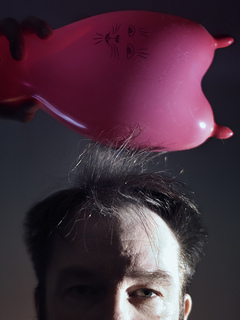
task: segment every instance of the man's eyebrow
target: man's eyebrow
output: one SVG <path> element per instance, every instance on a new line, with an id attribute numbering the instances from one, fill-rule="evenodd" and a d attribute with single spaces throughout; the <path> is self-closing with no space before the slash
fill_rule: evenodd
<path id="1" fill-rule="evenodd" d="M 163 270 L 159 269 L 158 270 L 152 271 L 131 271 L 126 274 L 128 277 L 133 278 L 139 279 L 146 282 L 151 281 L 157 282 L 161 281 L 163 283 L 167 285 L 171 285 L 173 282 L 173 277 L 167 272 Z"/>
<path id="2" fill-rule="evenodd" d="M 167 272 L 159 269 L 153 271 L 141 270 L 131 270 L 127 271 L 121 274 L 131 279 L 139 280 L 146 283 L 151 282 L 161 283 L 162 284 L 168 286 L 172 285 L 173 281 L 173 277 Z M 58 276 L 58 279 L 61 280 L 80 279 L 84 278 L 85 279 L 99 280 L 104 278 L 104 273 L 99 270 L 93 270 L 85 267 L 79 266 L 69 266 L 71 267 L 66 267 L 61 270 Z"/>
<path id="3" fill-rule="evenodd" d="M 66 278 L 88 278 L 97 277 L 99 276 L 98 272 L 96 272 L 88 268 L 86 268 L 78 266 L 73 266 L 69 267 L 66 267 L 61 270 L 60 269 L 59 278 L 63 279 Z"/>

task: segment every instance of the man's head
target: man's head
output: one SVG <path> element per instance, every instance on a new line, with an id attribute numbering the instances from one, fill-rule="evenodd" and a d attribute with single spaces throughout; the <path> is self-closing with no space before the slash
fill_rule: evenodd
<path id="1" fill-rule="evenodd" d="M 201 254 L 205 240 L 205 231 L 200 220 L 200 216 L 194 204 L 179 189 L 180 185 L 176 181 L 165 178 L 158 174 L 145 172 L 143 166 L 146 161 L 146 152 L 132 153 L 107 148 L 95 147 L 86 152 L 82 160 L 77 186 L 71 189 L 58 192 L 37 205 L 29 212 L 26 222 L 26 239 L 33 262 L 39 283 L 36 294 L 40 320 L 73 320 L 81 318 L 87 320 L 104 319 L 166 319 L 177 320 L 186 318 L 191 308 L 191 300 L 187 291 Z"/>

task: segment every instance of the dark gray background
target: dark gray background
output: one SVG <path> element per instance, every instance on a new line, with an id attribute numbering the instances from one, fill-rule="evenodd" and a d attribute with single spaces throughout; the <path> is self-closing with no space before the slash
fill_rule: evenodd
<path id="1" fill-rule="evenodd" d="M 210 235 L 206 256 L 200 266 L 192 288 L 192 295 L 194 300 L 193 311 L 189 319 L 215 319 L 219 320 L 240 319 L 240 296 L 239 292 L 240 280 L 240 259 L 239 255 L 240 239 L 239 231 L 240 221 L 239 203 L 240 151 L 239 145 L 240 91 L 240 47 L 239 43 L 240 35 L 239 4 L 237 0 L 168 1 L 154 0 L 142 1 L 120 0 L 110 1 L 56 0 L 52 1 L 16 0 L 1 1 L 0 12 L 0 19 L 11 16 L 20 20 L 29 15 L 36 15 L 46 20 L 55 28 L 59 27 L 85 17 L 109 11 L 132 9 L 142 9 L 168 13 L 191 19 L 201 24 L 212 34 L 226 34 L 235 37 L 235 42 L 231 47 L 217 51 L 213 64 L 203 80 L 203 89 L 213 108 L 216 122 L 230 127 L 236 135 L 228 140 L 211 139 L 196 149 L 168 154 L 160 159 L 158 169 L 168 169 L 185 182 L 195 191 L 197 201 L 202 209 Z M 34 319 L 32 292 L 35 280 L 22 240 L 22 223 L 25 212 L 32 204 L 53 191 L 66 186 L 68 171 L 76 156 L 82 150 L 87 141 L 45 114 L 41 110 L 32 122 L 26 125 L 12 121 L 0 121 L 0 182 L 1 209 L 0 222 L 0 318 L 4 320 L 23 320 Z"/>

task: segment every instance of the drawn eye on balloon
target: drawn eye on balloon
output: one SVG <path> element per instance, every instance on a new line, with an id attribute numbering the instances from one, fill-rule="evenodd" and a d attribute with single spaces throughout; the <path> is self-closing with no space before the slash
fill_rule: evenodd
<path id="1" fill-rule="evenodd" d="M 135 51 L 134 47 L 130 42 L 127 46 L 127 58 L 130 59 L 135 55 L 136 56 L 138 56 L 144 59 L 147 59 L 150 54 L 146 51 L 149 49 L 145 48 L 142 48 L 141 50 L 141 48 L 136 51 L 136 54 Z"/>
<path id="2" fill-rule="evenodd" d="M 127 35 L 125 34 L 120 34 L 121 24 L 117 24 L 113 25 L 109 32 L 105 34 L 106 35 L 100 33 L 96 33 L 96 36 L 92 39 L 95 41 L 94 45 L 97 45 L 101 43 L 105 43 L 110 48 L 111 52 L 111 57 L 119 59 L 120 57 L 120 46 L 125 44 L 121 44 L 125 39 L 126 41 L 126 35 L 128 39 L 129 38 L 133 39 L 135 36 L 139 35 L 143 37 L 147 37 L 150 35 L 146 30 L 145 28 L 137 28 L 133 25 L 129 25 L 127 29 Z M 129 42 L 126 46 L 126 55 L 127 59 L 130 59 L 136 56 L 146 59 L 149 55 L 148 50 L 147 48 L 135 48 L 134 44 Z"/>
<path id="3" fill-rule="evenodd" d="M 135 28 L 135 26 L 131 25 L 129 25 L 128 28 L 128 35 L 129 37 L 133 37 L 136 33 L 144 37 L 147 37 L 151 34 L 144 28 Z"/>

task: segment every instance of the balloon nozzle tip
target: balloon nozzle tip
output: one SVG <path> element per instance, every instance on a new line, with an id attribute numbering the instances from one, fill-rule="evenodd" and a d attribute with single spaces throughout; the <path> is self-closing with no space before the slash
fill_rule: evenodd
<path id="1" fill-rule="evenodd" d="M 227 139 L 233 136 L 234 135 L 233 131 L 229 128 L 224 126 L 222 126 L 215 124 L 215 125 L 212 136 L 213 137 L 220 139 Z"/>
<path id="2" fill-rule="evenodd" d="M 223 37 L 215 38 L 216 42 L 215 44 L 217 49 L 220 48 L 224 48 L 229 46 L 234 42 L 234 38 L 230 37 L 231 36 L 227 36 Z"/>

